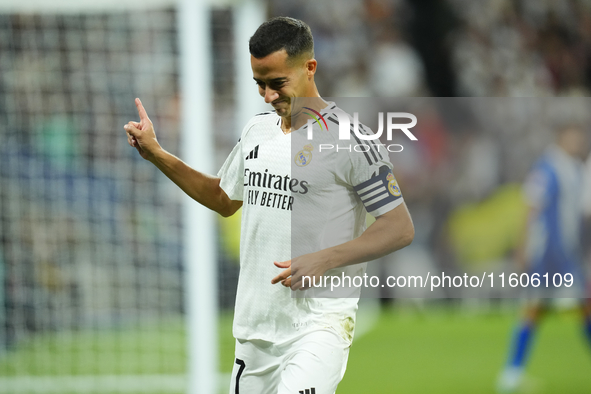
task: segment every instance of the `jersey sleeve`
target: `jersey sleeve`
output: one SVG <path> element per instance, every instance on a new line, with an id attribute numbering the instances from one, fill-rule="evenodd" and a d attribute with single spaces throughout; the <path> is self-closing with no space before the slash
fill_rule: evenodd
<path id="1" fill-rule="evenodd" d="M 242 153 L 242 144 L 240 139 L 217 174 L 217 176 L 221 179 L 220 186 L 226 193 L 231 200 L 243 201 L 243 188 L 244 160 Z"/>
<path id="2" fill-rule="evenodd" d="M 367 150 L 364 148 L 358 150 L 352 149 L 351 152 L 343 152 L 339 155 L 338 164 L 340 171 L 339 178 L 348 184 L 352 186 L 368 213 L 375 217 L 382 215 L 402 204 L 403 200 L 402 194 L 399 186 L 393 174 L 392 167 L 393 167 L 388 158 L 387 153 L 379 151 L 379 146 L 371 141 L 366 141 Z"/>

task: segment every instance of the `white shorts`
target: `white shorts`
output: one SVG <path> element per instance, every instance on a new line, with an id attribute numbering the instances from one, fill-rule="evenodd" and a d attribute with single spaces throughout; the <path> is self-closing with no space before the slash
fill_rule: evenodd
<path id="1" fill-rule="evenodd" d="M 230 394 L 334 394 L 339 383 L 343 378 L 346 368 L 350 345 L 335 332 L 328 330 L 319 330 L 310 332 L 283 343 L 275 343 L 259 340 L 245 341 L 237 340 L 235 353 L 236 357 L 232 373 L 232 380 L 230 386 Z"/>

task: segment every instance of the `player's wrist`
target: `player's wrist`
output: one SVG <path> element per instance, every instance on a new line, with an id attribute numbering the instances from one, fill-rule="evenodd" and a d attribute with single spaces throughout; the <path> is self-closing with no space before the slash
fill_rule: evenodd
<path id="1" fill-rule="evenodd" d="M 347 265 L 346 258 L 343 254 L 339 252 L 338 248 L 334 247 L 335 248 L 330 248 L 323 251 L 325 255 L 324 258 L 326 263 L 325 264 L 327 271 L 331 269 L 338 268 Z"/>
<path id="2" fill-rule="evenodd" d="M 165 159 L 168 154 L 158 143 L 157 146 L 146 153 L 148 153 L 148 155 L 147 160 L 151 162 L 153 164 L 157 166 L 163 163 Z"/>

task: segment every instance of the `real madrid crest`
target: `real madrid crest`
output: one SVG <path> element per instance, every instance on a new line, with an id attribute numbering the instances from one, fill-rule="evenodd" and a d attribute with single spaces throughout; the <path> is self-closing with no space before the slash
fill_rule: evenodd
<path id="1" fill-rule="evenodd" d="M 388 181 L 388 189 L 391 194 L 396 197 L 400 197 L 401 193 L 400 189 L 392 173 L 391 172 L 385 177 Z"/>
<path id="2" fill-rule="evenodd" d="M 295 156 L 294 161 L 296 165 L 302 167 L 307 165 L 311 162 L 312 158 L 312 154 L 313 146 L 310 144 L 308 144 L 303 147 L 303 149 L 298 152 Z"/>

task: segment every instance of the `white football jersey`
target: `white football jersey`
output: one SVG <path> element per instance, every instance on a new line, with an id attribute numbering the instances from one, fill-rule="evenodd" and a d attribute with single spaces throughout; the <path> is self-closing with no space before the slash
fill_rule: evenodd
<path id="1" fill-rule="evenodd" d="M 280 128 L 281 118 L 274 112 L 260 114 L 251 119 L 244 129 L 241 138 L 218 173 L 222 188 L 232 200 L 243 200 L 240 256 L 241 260 L 233 329 L 234 336 L 238 339 L 248 340 L 259 339 L 279 343 L 307 331 L 332 328 L 348 342 L 352 340 L 360 288 L 353 286 L 329 294 L 318 288 L 295 293 L 280 284 L 271 285 L 271 279 L 283 271 L 272 264 L 347 242 L 361 235 L 365 228 L 366 212 L 378 217 L 403 203 L 401 192 L 391 171 L 392 166 L 384 149 L 371 141 L 360 141 L 352 132 L 350 141 L 338 141 L 338 119 L 329 113 L 337 107 L 330 103 L 321 113 L 322 128 L 315 122 L 313 128 L 313 138 L 309 141 L 306 127 L 284 134 Z M 366 266 L 364 263 L 327 271 L 326 275 L 364 276 Z M 372 132 L 362 126 L 361 133 L 368 134 Z M 339 150 L 328 149 L 328 145 L 339 146 Z"/>

